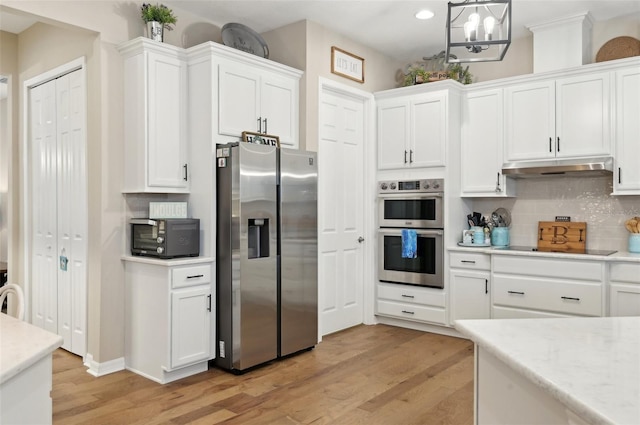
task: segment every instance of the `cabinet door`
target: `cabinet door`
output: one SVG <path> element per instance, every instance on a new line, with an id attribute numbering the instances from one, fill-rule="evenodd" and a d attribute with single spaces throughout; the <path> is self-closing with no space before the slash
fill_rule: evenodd
<path id="1" fill-rule="evenodd" d="M 610 316 L 614 317 L 619 316 L 640 316 L 640 285 L 633 284 L 611 283 L 610 286 Z"/>
<path id="2" fill-rule="evenodd" d="M 265 74 L 262 79 L 260 96 L 261 100 L 261 109 L 259 118 L 262 120 L 262 132 L 272 135 L 278 136 L 281 144 L 298 148 L 298 102 L 299 80 L 296 78 L 286 78 L 275 75 Z"/>
<path id="3" fill-rule="evenodd" d="M 640 76 L 640 66 L 616 72 L 616 142 L 615 157 L 616 167 L 614 181 L 614 189 L 616 194 L 627 194 L 640 195 Z"/>
<path id="4" fill-rule="evenodd" d="M 610 155 L 610 129 L 609 116 L 610 110 L 609 91 L 609 74 L 603 73 L 561 79 L 556 82 L 556 157 L 572 157 L 602 155 Z"/>
<path id="5" fill-rule="evenodd" d="M 409 156 L 408 148 L 409 142 L 409 106 L 407 101 L 404 100 L 400 101 L 384 101 L 379 103 L 378 108 L 378 169 L 394 169 L 403 168 L 408 164 Z"/>
<path id="6" fill-rule="evenodd" d="M 159 54 L 152 52 L 148 52 L 148 71 L 147 78 L 148 88 L 147 117 L 147 177 L 148 185 L 151 189 L 161 191 L 166 188 L 173 189 L 188 189 L 186 135 L 186 94 L 187 88 L 186 65 L 181 59 Z"/>
<path id="7" fill-rule="evenodd" d="M 260 103 L 260 75 L 249 67 L 228 61 L 219 63 L 219 96 L 218 100 L 219 114 L 219 122 L 218 133 L 223 135 L 240 137 L 242 131 L 259 131 Z"/>
<path id="8" fill-rule="evenodd" d="M 445 166 L 446 116 L 447 97 L 443 94 L 422 96 L 411 101 L 411 118 L 410 116 L 411 127 L 408 164 L 413 167 L 420 167 Z"/>
<path id="9" fill-rule="evenodd" d="M 482 196 L 486 197 L 503 196 L 514 196 L 507 189 L 511 189 L 511 184 L 507 187 L 507 181 L 501 172 L 503 161 L 503 89 L 496 89 L 469 93 L 465 102 L 463 124 L 461 158 L 462 196 Z"/>
<path id="10" fill-rule="evenodd" d="M 506 145 L 505 156 L 507 161 L 551 158 L 555 157 L 555 86 L 554 81 L 543 81 L 505 88 Z"/>
<path id="11" fill-rule="evenodd" d="M 489 278 L 490 274 L 487 272 L 471 272 L 452 270 L 450 275 L 451 293 L 451 325 L 455 320 L 464 319 L 486 319 L 490 318 L 490 312 L 491 308 L 489 290 Z"/>
<path id="12" fill-rule="evenodd" d="M 172 291 L 171 300 L 171 367 L 175 368 L 200 361 L 208 360 L 210 356 L 211 320 L 211 288 L 209 284 Z"/>

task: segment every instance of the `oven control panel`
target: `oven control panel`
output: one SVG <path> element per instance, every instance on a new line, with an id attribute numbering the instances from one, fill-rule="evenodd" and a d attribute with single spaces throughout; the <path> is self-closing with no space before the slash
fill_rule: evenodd
<path id="1" fill-rule="evenodd" d="M 389 193 L 425 193 L 444 192 L 444 179 L 429 179 L 429 180 L 391 181 L 382 181 L 378 182 L 378 191 L 380 194 Z"/>

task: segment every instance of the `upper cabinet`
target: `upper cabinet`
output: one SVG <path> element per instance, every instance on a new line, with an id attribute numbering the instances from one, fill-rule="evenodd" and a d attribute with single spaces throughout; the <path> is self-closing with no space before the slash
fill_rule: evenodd
<path id="1" fill-rule="evenodd" d="M 447 124 L 448 114 L 448 92 L 441 90 L 436 92 L 424 93 L 417 95 L 402 95 L 398 97 L 390 97 L 378 100 L 377 104 L 378 122 L 378 169 L 400 169 L 410 167 L 436 167 L 445 165 L 446 157 Z"/>
<path id="2" fill-rule="evenodd" d="M 124 192 L 189 193 L 189 167 L 187 159 L 187 71 L 185 55 L 182 49 L 163 43 L 154 42 L 146 38 L 138 38 L 121 45 L 119 49 L 124 59 L 124 150 Z"/>
<path id="3" fill-rule="evenodd" d="M 218 131 L 220 135 L 239 137 L 243 131 L 249 131 L 262 133 L 278 136 L 281 144 L 293 147 L 298 147 L 298 133 L 299 129 L 298 120 L 299 86 L 300 74 L 296 72 L 279 72 L 254 66 L 250 67 L 241 62 L 228 60 L 221 60 L 219 64 L 219 95 L 218 99 L 219 117 L 219 126 Z"/>
<path id="4" fill-rule="evenodd" d="M 467 197 L 502 197 L 515 196 L 515 184 L 513 180 L 502 175 L 504 132 L 504 113 L 503 88 L 473 91 L 469 91 L 463 103 L 463 119 L 461 149 L 461 195 Z"/>
<path id="5" fill-rule="evenodd" d="M 621 195 L 625 194 L 632 195 L 640 195 L 640 66 L 635 66 L 617 71 L 615 75 L 616 96 L 615 123 L 615 159 L 614 182 L 614 194 Z"/>
<path id="6" fill-rule="evenodd" d="M 192 133 L 192 139 L 207 140 L 212 144 L 240 141 L 243 131 L 268 134 L 279 137 L 281 145 L 294 148 L 299 147 L 299 86 L 303 72 L 293 68 L 213 42 L 209 42 L 187 49 L 189 86 L 190 129 Z"/>
<path id="7" fill-rule="evenodd" d="M 584 74 L 555 80 L 545 80 L 508 86 L 505 89 L 505 129 L 506 133 L 505 160 L 509 162 L 524 160 L 610 155 L 610 93 L 609 72 Z"/>

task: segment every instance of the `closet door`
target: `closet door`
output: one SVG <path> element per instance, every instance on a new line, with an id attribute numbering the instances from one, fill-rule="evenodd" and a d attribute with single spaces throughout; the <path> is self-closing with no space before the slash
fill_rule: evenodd
<path id="1" fill-rule="evenodd" d="M 87 232 L 87 210 L 85 112 L 83 75 L 81 71 L 74 71 L 30 90 L 31 132 L 31 162 L 32 248 L 32 321 L 36 325 L 58 334 L 64 338 L 63 348 L 83 357 L 86 353 L 86 307 L 87 303 L 86 284 Z"/>
<path id="2" fill-rule="evenodd" d="M 86 234 L 87 230 L 86 168 L 85 170 L 84 92 L 81 72 L 75 71 L 56 79 L 57 121 L 57 247 L 57 253 L 60 263 L 57 269 L 58 295 L 58 334 L 64 338 L 63 348 L 77 354 L 85 355 L 86 349 L 86 268 L 87 246 Z"/>
<path id="3" fill-rule="evenodd" d="M 31 227 L 32 241 L 32 266 L 31 271 L 32 293 L 32 323 L 54 333 L 58 332 L 57 301 L 57 270 L 58 266 L 57 249 L 57 211 L 56 201 L 57 163 L 55 81 L 30 89 L 31 151 L 31 188 L 30 192 L 32 217 Z"/>

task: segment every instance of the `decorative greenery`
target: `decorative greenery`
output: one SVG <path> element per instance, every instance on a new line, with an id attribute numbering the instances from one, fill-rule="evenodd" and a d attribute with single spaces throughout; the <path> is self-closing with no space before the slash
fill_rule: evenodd
<path id="1" fill-rule="evenodd" d="M 445 59 L 445 50 L 439 53 L 430 57 L 424 57 L 423 61 L 415 62 L 407 66 L 406 70 L 402 75 L 402 85 L 407 86 L 441 80 L 446 79 L 453 79 L 463 84 L 471 84 L 473 77 L 468 68 L 463 68 L 460 63 L 456 63 L 448 64 Z M 451 58 L 455 59 L 456 55 L 451 55 Z"/>
<path id="2" fill-rule="evenodd" d="M 177 23 L 177 17 L 173 13 L 173 11 L 164 5 L 160 4 L 153 5 L 149 3 L 143 3 L 141 10 L 141 15 L 142 19 L 145 23 L 153 21 L 161 23 L 166 30 L 171 30 L 174 28 L 170 26 Z"/>
<path id="3" fill-rule="evenodd" d="M 442 74 L 446 73 L 448 79 L 453 79 L 463 84 L 471 84 L 473 76 L 469 71 L 468 67 L 464 68 L 458 63 L 449 65 L 446 70 L 433 72 L 427 71 L 422 65 L 414 65 L 408 68 L 407 72 L 404 75 L 403 86 L 409 86 L 424 83 L 428 83 L 430 78 L 435 74 Z"/>

